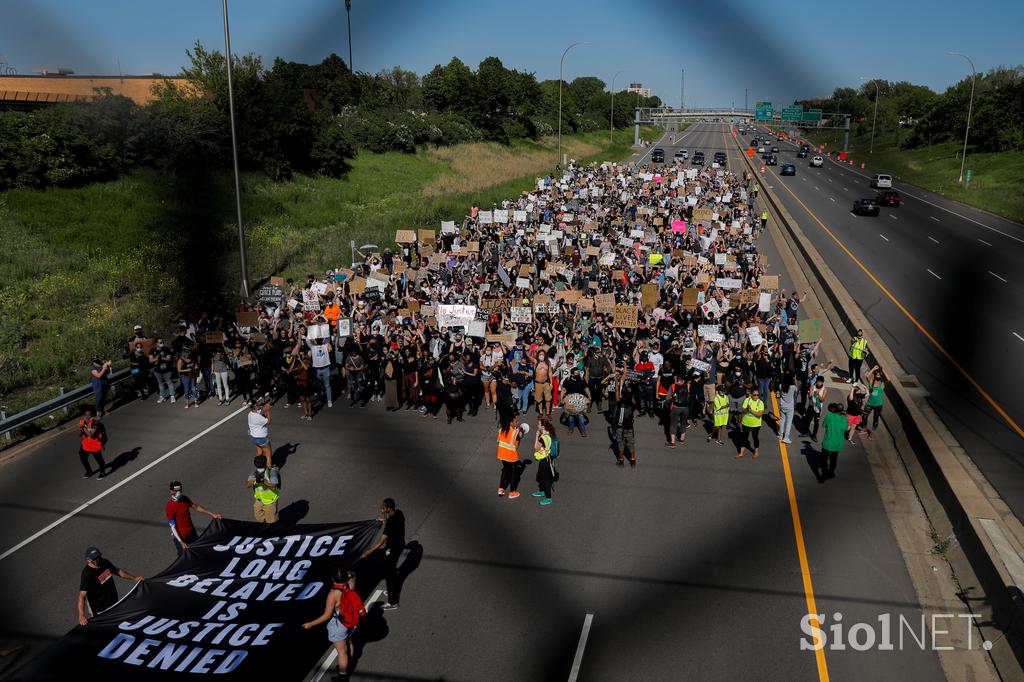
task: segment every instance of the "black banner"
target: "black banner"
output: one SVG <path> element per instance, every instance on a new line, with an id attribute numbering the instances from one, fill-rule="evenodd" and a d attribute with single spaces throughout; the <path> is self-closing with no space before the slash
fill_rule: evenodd
<path id="1" fill-rule="evenodd" d="M 301 679 L 330 646 L 324 626 L 303 631 L 301 624 L 322 615 L 335 567 L 350 568 L 372 543 L 380 526 L 374 521 L 277 527 L 253 522 L 214 520 L 202 535 L 169 569 L 140 583 L 118 603 L 83 626 L 76 627 L 17 673 L 16 680 L 97 679 L 164 680 L 190 672 L 189 680 L 203 674 L 226 680 Z M 357 574 L 359 593 L 372 589 L 378 576 Z"/>

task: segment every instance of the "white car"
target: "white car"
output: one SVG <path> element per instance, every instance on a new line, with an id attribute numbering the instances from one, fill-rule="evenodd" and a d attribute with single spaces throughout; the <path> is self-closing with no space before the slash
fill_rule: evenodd
<path id="1" fill-rule="evenodd" d="M 684 149 L 682 149 L 681 151 L 680 149 L 681 158 L 685 159 L 689 159 L 689 155 L 688 150 Z"/>
<path id="2" fill-rule="evenodd" d="M 824 158 L 819 155 L 815 156 L 811 159 L 810 166 L 813 167 L 823 167 Z"/>
<path id="3" fill-rule="evenodd" d="M 761 145 L 757 148 L 757 153 L 761 154 L 765 153 L 766 149 L 765 146 Z"/>
<path id="4" fill-rule="evenodd" d="M 892 179 L 891 175 L 885 174 L 876 174 L 872 176 L 871 185 L 872 187 L 878 189 L 892 189 Z"/>

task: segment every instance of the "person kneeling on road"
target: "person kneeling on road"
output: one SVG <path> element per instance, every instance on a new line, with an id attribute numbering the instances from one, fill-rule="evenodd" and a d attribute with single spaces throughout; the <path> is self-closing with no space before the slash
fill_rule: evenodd
<path id="1" fill-rule="evenodd" d="M 260 455 L 254 458 L 254 467 L 250 472 L 245 486 L 253 490 L 254 498 L 254 516 L 256 521 L 262 523 L 275 523 L 278 519 L 278 504 L 280 485 L 280 477 L 277 467 L 268 467 L 267 457 Z"/>

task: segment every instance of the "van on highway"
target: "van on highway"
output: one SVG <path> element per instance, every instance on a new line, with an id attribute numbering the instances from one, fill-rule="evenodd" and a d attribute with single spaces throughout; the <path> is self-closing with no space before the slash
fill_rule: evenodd
<path id="1" fill-rule="evenodd" d="M 885 174 L 876 174 L 872 176 L 871 185 L 872 187 L 878 189 L 892 189 L 892 179 L 891 175 Z"/>

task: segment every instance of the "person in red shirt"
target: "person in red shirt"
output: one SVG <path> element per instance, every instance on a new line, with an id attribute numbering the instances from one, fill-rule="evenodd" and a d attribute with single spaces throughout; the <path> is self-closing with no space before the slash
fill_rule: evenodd
<path id="1" fill-rule="evenodd" d="M 107 434 L 103 423 L 96 419 L 94 408 L 88 407 L 84 409 L 83 418 L 79 421 L 81 442 L 79 452 L 80 460 L 85 470 L 84 478 L 89 478 L 95 473 L 91 466 L 90 457 L 95 458 L 98 465 L 98 479 L 104 478 L 107 474 L 107 467 L 102 454 L 107 438 Z"/>
<path id="2" fill-rule="evenodd" d="M 182 493 L 182 482 L 173 480 L 170 484 L 170 498 L 165 507 L 165 512 L 171 532 L 172 540 L 179 556 L 198 538 L 190 514 L 191 508 L 214 519 L 220 519 L 223 515 L 211 511 L 194 502 Z"/>

